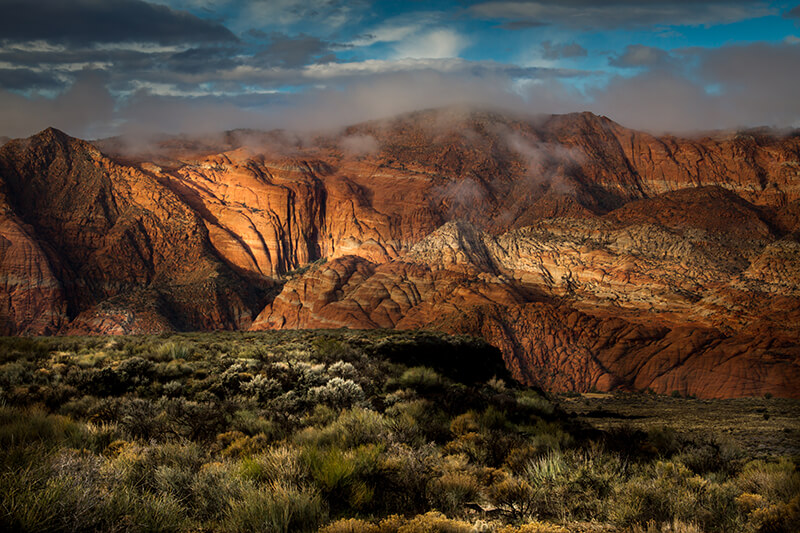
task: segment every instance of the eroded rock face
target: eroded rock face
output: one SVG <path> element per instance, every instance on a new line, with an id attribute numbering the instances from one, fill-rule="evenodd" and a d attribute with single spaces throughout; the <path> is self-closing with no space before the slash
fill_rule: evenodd
<path id="1" fill-rule="evenodd" d="M 763 209 L 772 226 L 796 227 L 798 208 L 787 208 L 800 200 L 800 137 L 776 137 L 757 132 L 694 140 L 659 138 L 624 128 L 607 119 L 586 113 L 523 120 L 496 113 L 450 109 L 416 113 L 355 126 L 336 134 L 301 139 L 273 134 L 242 133 L 244 140 L 231 133 L 218 141 L 228 151 L 208 156 L 208 140 L 193 155 L 188 143 L 168 143 L 163 154 L 141 154 L 139 166 L 169 187 L 199 214 L 217 254 L 234 268 L 257 277 L 283 275 L 318 259 L 355 255 L 380 263 L 396 258 L 448 220 L 465 220 L 494 235 L 531 225 L 544 218 L 588 218 L 620 208 L 630 202 L 688 188 L 717 187 L 718 195 L 731 194 Z M 736 229 L 740 221 L 733 215 L 707 222 Z M 156 167 L 142 158 L 167 159 L 168 167 Z M 677 220 L 695 212 L 684 198 L 690 211 L 670 215 Z M 666 200 L 655 212 L 672 209 Z M 137 161 L 136 157 L 124 154 L 125 161 Z M 705 197 L 695 201 L 718 201 Z"/>
<path id="2" fill-rule="evenodd" d="M 120 139 L 90 145 L 53 130 L 0 147 L 0 326 L 5 334 L 64 333 L 128 333 L 227 328 L 429 328 L 483 335 L 502 350 L 508 366 L 520 380 L 559 390 L 652 389 L 710 396 L 800 395 L 798 340 L 800 336 L 800 138 L 756 131 L 697 139 L 660 138 L 634 131 L 588 113 L 549 117 L 526 118 L 449 108 L 358 125 L 337 133 L 302 138 L 279 132 L 231 132 L 218 139 L 167 139 L 145 154 L 126 151 Z"/>
<path id="3" fill-rule="evenodd" d="M 65 295 L 60 282 L 50 265 L 50 261 L 37 241 L 32 229 L 23 223 L 10 212 L 0 215 L 0 293 L 2 297 L 0 304 L 0 334 L 6 335 L 19 334 L 48 334 L 57 332 L 67 319 Z"/>
<path id="4" fill-rule="evenodd" d="M 0 149 L 0 173 L 6 193 L 3 205 L 7 218 L 4 230 L 7 287 L 16 283 L 8 293 L 16 316 L 35 315 L 34 324 L 8 317 L 7 333 L 33 333 L 72 332 L 70 322 L 110 300 L 124 298 L 124 313 L 134 313 L 157 302 L 164 315 L 154 322 L 182 329 L 242 328 L 249 325 L 253 308 L 257 306 L 258 288 L 248 284 L 215 256 L 200 218 L 183 200 L 152 177 L 136 169 L 114 163 L 89 144 L 51 129 L 24 141 L 13 141 Z M 125 333 L 139 331 L 139 327 L 105 327 L 106 321 L 99 321 L 93 327 L 79 326 L 78 331 Z M 15 269 L 25 271 L 25 284 L 13 279 Z M 27 308 L 20 312 L 19 298 L 27 299 Z M 12 223 L 17 216 L 25 226 Z M 48 288 L 52 294 L 33 289 Z"/>
<path id="5" fill-rule="evenodd" d="M 314 268 L 287 283 L 281 293 L 254 322 L 253 329 L 337 327 L 435 328 L 454 333 L 479 334 L 501 349 L 512 372 L 519 380 L 557 390 L 652 390 L 662 393 L 678 392 L 706 397 L 744 396 L 767 393 L 797 396 L 800 379 L 800 305 L 797 242 L 789 238 L 774 240 L 762 224 L 753 223 L 750 231 L 710 231 L 685 221 L 683 227 L 621 221 L 631 210 L 601 219 L 550 219 L 494 237 L 466 223 L 447 223 L 397 259 L 379 266 L 357 257 L 346 257 Z M 709 202 L 707 215 L 723 215 L 742 207 L 744 215 L 758 210 L 731 197 L 732 206 Z M 661 203 L 681 200 L 682 193 L 639 203 L 643 217 Z M 717 199 L 718 189 L 696 192 Z"/>

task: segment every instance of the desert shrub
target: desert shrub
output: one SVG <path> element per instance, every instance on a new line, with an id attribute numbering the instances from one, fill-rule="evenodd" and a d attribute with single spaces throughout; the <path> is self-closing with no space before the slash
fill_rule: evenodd
<path id="1" fill-rule="evenodd" d="M 477 464 L 487 464 L 489 460 L 488 441 L 485 434 L 478 432 L 470 432 L 459 435 L 454 439 L 445 445 L 444 452 L 451 454 L 461 454 L 469 458 L 470 461 Z"/>
<path id="2" fill-rule="evenodd" d="M 21 337 L 5 337 L 0 339 L 0 363 L 22 360 L 36 361 L 43 358 L 48 354 L 49 350 L 46 344 L 37 339 Z"/>
<path id="3" fill-rule="evenodd" d="M 757 508 L 748 513 L 747 518 L 748 525 L 751 529 L 760 533 L 787 533 L 800 531 L 800 496 L 796 496 L 788 502 L 779 502 Z"/>
<path id="4" fill-rule="evenodd" d="M 32 469 L 0 476 L 3 512 L 0 518 L 0 526 L 7 531 L 84 531 L 117 529 L 143 531 L 179 531 L 186 527 L 186 516 L 183 508 L 170 494 L 137 493 L 126 487 L 117 486 L 110 492 L 101 489 L 91 456 L 65 456 L 55 462 L 52 470 Z"/>
<path id="5" fill-rule="evenodd" d="M 342 409 L 346 409 L 351 407 L 364 399 L 364 392 L 360 385 L 349 379 L 343 379 L 339 377 L 332 377 L 325 385 L 314 387 L 309 390 L 309 398 L 315 402 L 322 402 L 335 408 Z"/>
<path id="6" fill-rule="evenodd" d="M 164 436 L 164 418 L 158 406 L 153 401 L 137 398 L 133 398 L 125 401 L 120 404 L 120 410 L 119 427 L 131 437 L 135 439 L 141 439 L 146 441 Z"/>
<path id="7" fill-rule="evenodd" d="M 231 431 L 218 434 L 212 448 L 216 452 L 226 458 L 244 458 L 252 456 L 262 452 L 268 448 L 270 444 L 270 440 L 263 434 L 258 434 L 253 436 L 249 436 L 239 431 Z"/>
<path id="8" fill-rule="evenodd" d="M 236 476 L 234 467 L 229 463 L 216 462 L 204 464 L 194 476 L 190 488 L 191 500 L 187 502 L 187 507 L 194 518 L 203 522 L 223 520 L 230 511 L 232 503 L 240 499 L 244 490 L 244 486 Z"/>
<path id="9" fill-rule="evenodd" d="M 423 515 L 419 515 L 409 520 L 394 530 L 390 528 L 388 523 L 385 525 L 381 523 L 381 532 L 412 533 L 473 533 L 473 527 L 470 523 L 449 519 L 443 514 L 434 510 Z"/>
<path id="10" fill-rule="evenodd" d="M 168 494 L 154 494 L 145 492 L 130 501 L 127 507 L 127 513 L 123 515 L 117 515 L 117 527 L 121 526 L 125 529 L 136 531 L 159 532 L 168 533 L 181 531 L 187 529 L 188 521 L 185 510 L 175 498 Z"/>
<path id="11" fill-rule="evenodd" d="M 358 377 L 358 372 L 352 363 L 345 361 L 339 360 L 329 366 L 327 370 L 328 374 L 333 377 L 338 377 L 344 379 L 356 380 Z"/>
<path id="12" fill-rule="evenodd" d="M 117 375 L 121 381 L 129 387 L 140 383 L 149 381 L 153 374 L 155 366 L 152 361 L 147 360 L 140 357 L 131 357 L 121 361 L 116 368 Z"/>
<path id="13" fill-rule="evenodd" d="M 164 362 L 156 363 L 154 372 L 157 378 L 162 381 L 185 379 L 193 374 L 194 372 L 193 366 L 187 363 L 181 359 L 182 360 L 171 360 Z"/>
<path id="14" fill-rule="evenodd" d="M 660 524 L 654 521 L 650 521 L 645 525 L 634 525 L 630 530 L 631 533 L 702 533 L 702 531 L 696 524 L 689 522 L 689 523 L 678 520 L 674 520 L 671 522 Z"/>
<path id="15" fill-rule="evenodd" d="M 549 422 L 539 419 L 535 423 L 523 425 L 518 427 L 521 432 L 527 436 L 525 442 L 515 442 L 513 447 L 507 450 L 507 454 L 515 447 L 522 445 L 532 447 L 537 455 L 543 455 L 551 451 L 559 451 L 570 447 L 574 442 L 573 436 L 568 432 L 557 422 Z"/>
<path id="16" fill-rule="evenodd" d="M 635 524 L 645 526 L 651 521 L 660 526 L 676 520 L 688 523 L 697 521 L 706 531 L 728 531 L 738 529 L 740 517 L 736 503 L 737 492 L 732 485 L 718 485 L 694 474 L 681 463 L 659 462 L 643 473 L 618 486 L 613 498 L 611 518 L 620 525 L 631 526 Z"/>
<path id="17" fill-rule="evenodd" d="M 575 503 L 571 493 L 576 491 L 572 477 L 574 464 L 570 464 L 561 452 L 555 451 L 547 454 L 529 462 L 523 470 L 521 476 L 531 488 L 529 511 L 541 516 L 553 516 L 563 519 L 570 511 Z M 582 498 L 587 498 L 589 494 L 582 494 Z"/>
<path id="18" fill-rule="evenodd" d="M 252 396 L 257 401 L 263 404 L 275 398 L 284 392 L 278 380 L 267 376 L 263 374 L 258 374 L 249 381 L 243 384 L 241 388 L 243 392 Z"/>
<path id="19" fill-rule="evenodd" d="M 516 398 L 516 402 L 519 407 L 535 414 L 548 416 L 553 414 L 555 410 L 555 407 L 553 403 L 538 394 L 531 391 L 521 391 Z"/>
<path id="20" fill-rule="evenodd" d="M 403 417 L 408 417 L 415 422 L 416 428 L 421 434 L 421 439 L 425 441 L 432 441 L 442 443 L 446 442 L 451 438 L 450 425 L 451 421 L 447 414 L 438 407 L 435 403 L 425 399 L 410 401 L 404 401 L 396 403 L 386 410 L 386 415 L 396 419 Z"/>
<path id="21" fill-rule="evenodd" d="M 800 492 L 800 472 L 795 464 L 786 458 L 773 462 L 760 460 L 752 461 L 746 464 L 739 475 L 735 478 L 734 482 L 741 491 L 746 492 L 760 494 L 772 501 L 776 502 L 780 501 L 787 502 Z"/>
<path id="22" fill-rule="evenodd" d="M 354 362 L 359 359 L 357 352 L 348 344 L 339 340 L 329 337 L 320 336 L 313 341 L 312 345 L 315 357 L 320 361 L 327 363 L 334 363 L 339 361 Z"/>
<path id="23" fill-rule="evenodd" d="M 266 419 L 259 412 L 247 409 L 240 409 L 234 413 L 230 426 L 233 431 L 240 431 L 245 434 L 251 436 L 262 434 L 269 439 L 273 439 L 278 437 L 280 432 L 278 427 L 271 421 Z"/>
<path id="24" fill-rule="evenodd" d="M 399 513 L 420 512 L 427 508 L 428 503 L 425 497 L 428 482 L 432 479 L 442 462 L 441 455 L 435 446 L 429 444 L 418 448 L 412 448 L 404 444 L 393 444 L 380 458 L 378 469 L 380 476 L 380 482 L 376 486 L 376 494 L 375 501 L 381 504 L 380 510 L 385 514 Z"/>
<path id="25" fill-rule="evenodd" d="M 29 409 L 25 410 L 16 408 L 0 406 L 0 444 L 3 448 L 31 444 L 38 442 L 49 442 L 56 443 L 63 440 L 78 437 L 83 433 L 83 427 L 67 418 L 62 416 L 48 414 L 39 409 Z"/>
<path id="26" fill-rule="evenodd" d="M 401 386 L 410 388 L 424 392 L 429 392 L 440 388 L 443 384 L 441 376 L 435 371 L 428 367 L 419 366 L 410 368 L 402 374 L 398 381 Z"/>
<path id="27" fill-rule="evenodd" d="M 164 400 L 161 404 L 164 411 L 164 429 L 178 437 L 199 441 L 208 441 L 214 438 L 228 423 L 225 415 L 226 409 L 217 403 L 191 401 L 181 398 Z"/>
<path id="28" fill-rule="evenodd" d="M 457 416 L 453 419 L 450 425 L 450 430 L 454 435 L 459 436 L 474 433 L 478 433 L 481 429 L 479 422 L 477 413 L 470 411 Z"/>
<path id="29" fill-rule="evenodd" d="M 496 481 L 489 487 L 488 494 L 490 501 L 499 508 L 503 509 L 515 517 L 519 518 L 527 516 L 531 514 L 536 503 L 534 490 L 528 482 L 523 479 L 511 476 Z"/>
<path id="30" fill-rule="evenodd" d="M 332 509 L 338 510 L 350 507 L 357 509 L 363 509 L 372 503 L 375 491 L 373 480 L 378 467 L 381 448 L 373 445 L 367 445 L 346 451 L 336 448 L 331 448 L 324 450 L 312 447 L 307 447 L 303 450 L 302 459 L 307 468 L 313 482 L 324 494 Z"/>
<path id="31" fill-rule="evenodd" d="M 195 479 L 195 471 L 178 465 L 162 465 L 155 467 L 153 473 L 153 492 L 157 494 L 168 494 L 177 501 L 183 503 L 190 503 L 193 498 L 193 493 L 192 489 Z"/>
<path id="32" fill-rule="evenodd" d="M 28 469 L 15 475 L 5 474 L 0 479 L 0 487 L 2 487 L 3 512 L 0 521 L 3 530 L 27 532 L 70 530 L 90 530 L 98 526 L 100 518 L 95 494 L 85 490 L 76 479 L 65 476 L 51 477 Z"/>
<path id="33" fill-rule="evenodd" d="M 272 417 L 288 429 L 293 429 L 293 424 L 298 414 L 302 412 L 306 406 L 305 396 L 300 394 L 294 390 L 288 390 L 288 391 L 274 398 L 265 405 L 265 409 L 272 413 Z"/>
<path id="34" fill-rule="evenodd" d="M 350 448 L 366 444 L 375 444 L 387 441 L 388 437 L 388 425 L 385 419 L 381 414 L 371 410 L 359 408 L 343 411 L 335 421 L 322 428 L 308 428 L 296 434 L 295 441 L 301 444 L 311 444 L 322 447 L 331 446 L 337 446 L 343 448 Z"/>
<path id="35" fill-rule="evenodd" d="M 658 455 L 662 458 L 668 458 L 680 452 L 683 448 L 684 444 L 682 440 L 674 429 L 666 427 L 659 427 L 648 430 L 647 435 L 647 441 L 651 444 Z"/>
<path id="36" fill-rule="evenodd" d="M 732 441 L 718 438 L 691 443 L 678 454 L 674 456 L 673 460 L 681 462 L 695 473 L 702 474 L 714 472 L 720 472 L 726 475 L 733 475 L 741 468 L 742 452 Z"/>
<path id="37" fill-rule="evenodd" d="M 425 444 L 426 440 L 422 429 L 412 415 L 407 412 L 400 412 L 387 420 L 387 428 L 389 432 L 389 440 L 392 442 L 401 443 L 416 446 L 421 446 Z"/>
<path id="38" fill-rule="evenodd" d="M 440 476 L 429 481 L 426 492 L 428 500 L 432 507 L 448 514 L 452 514 L 461 511 L 465 503 L 475 500 L 479 496 L 480 488 L 477 478 L 468 472 L 445 472 Z"/>
<path id="39" fill-rule="evenodd" d="M 6 389 L 22 385 L 33 383 L 33 374 L 36 367 L 31 363 L 24 361 L 11 361 L 0 366 L 0 386 Z"/>
<path id="40" fill-rule="evenodd" d="M 186 491 L 185 486 L 191 483 L 191 474 L 199 470 L 204 463 L 205 454 L 198 444 L 189 442 L 145 445 L 125 441 L 112 443 L 107 451 L 110 460 L 103 464 L 104 474 L 116 484 L 140 488 L 152 491 L 165 490 L 171 487 L 185 495 Z"/>
<path id="41" fill-rule="evenodd" d="M 183 359 L 189 359 L 195 351 L 190 345 L 180 342 L 166 342 L 159 346 L 149 354 L 149 358 L 156 361 L 161 361 Z"/>
<path id="42" fill-rule="evenodd" d="M 305 480 L 306 470 L 301 458 L 300 450 L 288 445 L 280 445 L 269 449 L 259 454 L 243 459 L 240 465 L 240 475 L 245 479 L 260 484 L 293 484 L 298 484 Z"/>
<path id="43" fill-rule="evenodd" d="M 555 524 L 544 522 L 535 521 L 516 526 L 509 525 L 501 528 L 496 533 L 570 533 L 567 529 L 561 526 Z"/>
<path id="44" fill-rule="evenodd" d="M 233 532 L 286 533 L 316 531 L 326 518 L 327 514 L 322 500 L 317 492 L 307 487 L 299 487 L 283 484 L 273 484 L 267 487 L 252 488 L 245 490 L 242 499 L 233 503 L 222 525 L 222 529 Z"/>
<path id="45" fill-rule="evenodd" d="M 359 519 L 351 518 L 349 519 L 340 519 L 320 529 L 320 533 L 379 533 L 380 531 L 378 526 L 369 522 Z"/>
<path id="46" fill-rule="evenodd" d="M 529 464 L 543 455 L 539 448 L 528 443 L 510 449 L 504 462 L 504 466 L 513 474 L 517 475 L 522 474 Z"/>

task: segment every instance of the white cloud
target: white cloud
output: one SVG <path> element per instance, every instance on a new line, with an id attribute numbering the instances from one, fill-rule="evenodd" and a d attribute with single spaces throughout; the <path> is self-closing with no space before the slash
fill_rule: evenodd
<path id="1" fill-rule="evenodd" d="M 375 59 L 356 62 L 317 64 L 308 66 L 303 69 L 303 77 L 323 80 L 354 76 L 425 70 L 433 70 L 444 73 L 462 70 L 478 64 L 455 58 L 404 58 L 395 60 L 379 60 Z"/>
<path id="2" fill-rule="evenodd" d="M 192 48 L 190 44 L 170 45 L 163 45 L 158 43 L 138 42 L 117 42 L 113 43 L 97 43 L 93 48 L 97 50 L 106 51 L 130 51 L 148 54 L 153 53 L 177 53 L 186 51 Z"/>
<path id="3" fill-rule="evenodd" d="M 414 35 L 407 38 L 395 47 L 397 58 L 429 58 L 433 59 L 442 58 L 452 58 L 457 57 L 462 50 L 468 45 L 468 40 L 464 37 L 456 32 L 448 29 L 437 29 L 421 35 Z"/>
<path id="4" fill-rule="evenodd" d="M 6 42 L 2 48 L 4 50 L 14 50 L 22 52 L 37 52 L 44 53 L 63 52 L 67 50 L 66 45 L 57 44 L 53 44 L 43 40 L 33 40 L 35 41 L 17 42 Z"/>

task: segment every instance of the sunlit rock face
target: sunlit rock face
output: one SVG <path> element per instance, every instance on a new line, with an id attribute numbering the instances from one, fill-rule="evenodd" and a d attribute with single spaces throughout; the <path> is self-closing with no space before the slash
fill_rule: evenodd
<path id="1" fill-rule="evenodd" d="M 171 139 L 143 154 L 128 150 L 119 141 L 82 142 L 52 129 L 0 148 L 0 294 L 0 326 L 6 334 L 79 333 L 130 333 L 193 329 L 372 328 L 431 328 L 483 336 L 501 349 L 516 378 L 557 390 L 648 389 L 713 397 L 765 394 L 800 396 L 800 137 L 756 131 L 696 139 L 660 138 L 634 131 L 589 113 L 531 118 L 514 117 L 491 112 L 445 109 L 357 125 L 338 132 L 301 137 L 279 132 L 233 132 L 212 140 Z"/>

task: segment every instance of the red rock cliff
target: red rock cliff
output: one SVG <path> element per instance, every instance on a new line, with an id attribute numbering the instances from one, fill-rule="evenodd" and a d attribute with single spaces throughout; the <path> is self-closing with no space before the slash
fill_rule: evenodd
<path id="1" fill-rule="evenodd" d="M 283 133 L 231 132 L 216 141 L 167 140 L 152 154 L 124 153 L 117 141 L 97 143 L 105 152 L 54 130 L 0 148 L 0 270 L 3 274 L 0 323 L 5 333 L 94 332 L 150 332 L 174 329 L 336 327 L 429 327 L 484 336 L 502 349 L 508 365 L 519 379 L 557 389 L 655 389 L 714 397 L 770 393 L 799 397 L 800 281 L 800 137 L 756 131 L 691 139 L 651 136 L 587 113 L 549 117 L 523 118 L 488 112 L 445 109 L 357 125 L 337 133 L 300 138 Z"/>

